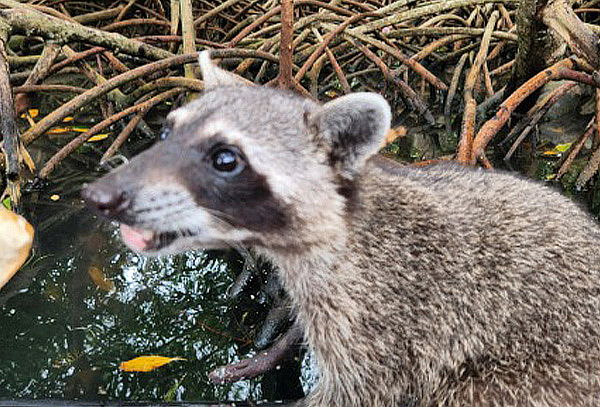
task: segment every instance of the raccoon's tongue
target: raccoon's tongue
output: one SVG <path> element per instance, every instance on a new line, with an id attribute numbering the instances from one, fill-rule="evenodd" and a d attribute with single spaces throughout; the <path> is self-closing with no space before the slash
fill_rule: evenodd
<path id="1" fill-rule="evenodd" d="M 141 229 L 137 229 L 124 224 L 120 224 L 120 229 L 122 238 L 125 243 L 134 250 L 141 251 L 147 250 L 148 248 L 152 246 L 155 234 L 151 231 Z"/>

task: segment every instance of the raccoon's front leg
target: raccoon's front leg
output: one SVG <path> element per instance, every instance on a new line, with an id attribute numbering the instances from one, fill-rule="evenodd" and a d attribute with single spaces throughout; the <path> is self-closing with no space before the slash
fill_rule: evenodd
<path id="1" fill-rule="evenodd" d="M 298 326 L 294 325 L 274 343 L 271 347 L 251 358 L 243 360 L 240 362 L 220 367 L 209 373 L 209 378 L 214 384 L 232 383 L 241 380 L 258 376 L 276 368 L 278 364 L 296 354 L 295 350 L 301 344 L 303 337 L 302 329 Z"/>

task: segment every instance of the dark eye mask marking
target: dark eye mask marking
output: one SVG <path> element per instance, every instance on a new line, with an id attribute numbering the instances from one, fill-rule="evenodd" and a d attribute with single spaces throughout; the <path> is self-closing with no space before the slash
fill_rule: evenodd
<path id="1" fill-rule="evenodd" d="M 267 182 L 266 177 L 254 171 L 248 164 L 243 171 L 233 177 L 220 177 L 208 170 L 206 166 L 195 166 L 183 167 L 181 175 L 194 199 L 199 206 L 221 213 L 226 221 L 235 227 L 241 227 L 251 230 L 262 232 L 274 231 L 285 227 L 288 223 L 288 208 L 274 196 Z"/>

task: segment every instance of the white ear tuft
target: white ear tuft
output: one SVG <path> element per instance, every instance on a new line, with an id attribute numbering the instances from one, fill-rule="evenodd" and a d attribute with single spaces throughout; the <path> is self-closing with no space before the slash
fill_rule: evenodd
<path id="1" fill-rule="evenodd" d="M 210 58 L 210 50 L 200 51 L 198 59 L 202 76 L 204 83 L 205 89 L 209 89 L 220 86 L 242 86 L 248 83 L 242 78 L 230 72 L 224 70 L 215 65 Z"/>

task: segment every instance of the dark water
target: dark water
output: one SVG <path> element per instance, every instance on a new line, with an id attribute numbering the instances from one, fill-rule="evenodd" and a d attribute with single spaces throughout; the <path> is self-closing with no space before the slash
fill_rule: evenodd
<path id="1" fill-rule="evenodd" d="M 207 373 L 218 366 L 238 360 L 253 350 L 253 337 L 269 307 L 268 300 L 257 291 L 235 301 L 228 299 L 227 291 L 244 264 L 243 255 L 227 252 L 191 252 L 176 256 L 151 259 L 132 253 L 121 244 L 115 226 L 95 218 L 83 206 L 79 198 L 80 184 L 100 175 L 93 170 L 99 154 L 91 150 L 63 164 L 53 176 L 53 183 L 43 188 L 26 193 L 24 214 L 36 228 L 35 253 L 31 260 L 0 292 L 0 398 L 20 399 L 145 400 L 165 401 L 234 400 L 259 400 L 278 396 L 271 391 L 266 391 L 258 378 L 231 385 L 212 385 L 207 378 Z M 119 363 L 140 355 L 157 355 L 185 358 L 148 373 L 128 373 L 120 371 Z M 311 381 L 311 368 L 305 367 L 305 386 Z M 60 197 L 55 202 L 51 198 L 54 194 Z"/>

